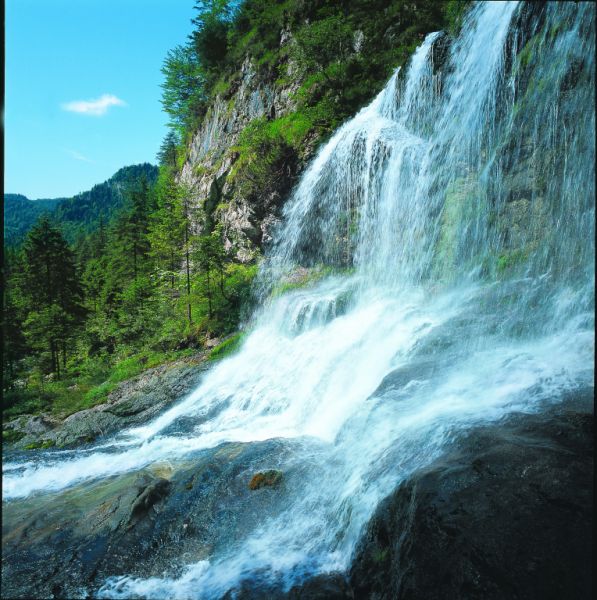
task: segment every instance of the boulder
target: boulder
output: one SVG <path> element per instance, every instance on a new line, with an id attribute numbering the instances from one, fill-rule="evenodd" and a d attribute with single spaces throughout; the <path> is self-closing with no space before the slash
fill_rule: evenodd
<path id="1" fill-rule="evenodd" d="M 593 412 L 576 412 L 562 407 L 543 414 L 529 415 L 517 414 L 500 423 L 470 431 L 449 453 L 412 477 L 382 502 L 368 526 L 357 550 L 350 573 L 350 582 L 356 598 L 442 600 L 446 598 L 467 600 L 591 598 L 591 575 L 593 483 Z"/>

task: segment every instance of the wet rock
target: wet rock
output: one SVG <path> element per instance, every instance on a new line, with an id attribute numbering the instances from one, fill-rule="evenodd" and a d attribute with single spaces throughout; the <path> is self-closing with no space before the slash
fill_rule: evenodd
<path id="1" fill-rule="evenodd" d="M 246 579 L 237 587 L 229 591 L 224 595 L 222 600 L 261 600 L 265 598 L 269 600 L 353 600 L 354 596 L 345 575 L 341 573 L 330 573 L 313 577 L 300 584 L 293 586 L 287 593 L 278 585 L 264 581 L 260 581 L 258 577 Z"/>
<path id="2" fill-rule="evenodd" d="M 331 573 L 314 577 L 308 580 L 303 585 L 294 586 L 288 593 L 288 600 L 351 600 L 355 597 L 345 575 L 341 573 Z"/>
<path id="3" fill-rule="evenodd" d="M 543 415 L 516 415 L 501 424 L 471 431 L 452 452 L 412 477 L 381 504 L 367 528 L 351 568 L 350 581 L 356 598 L 399 599 L 528 599 L 591 598 L 591 558 L 593 415 L 562 409 Z"/>
<path id="4" fill-rule="evenodd" d="M 163 478 L 158 478 L 150 483 L 142 490 L 133 503 L 128 521 L 130 527 L 141 518 L 158 502 L 166 496 L 170 488 L 170 481 Z"/>
<path id="5" fill-rule="evenodd" d="M 199 452 L 178 463 L 156 463 L 137 473 L 129 473 L 79 485 L 59 493 L 35 496 L 4 504 L 3 509 L 3 529 L 2 598 L 63 597 L 73 598 L 95 593 L 110 576 L 130 574 L 136 578 L 171 573 L 178 567 L 207 559 L 213 552 L 238 543 L 266 519 L 274 516 L 285 508 L 286 490 L 281 486 L 276 494 L 255 494 L 246 487 L 251 474 L 279 461 L 287 460 L 294 455 L 294 443 L 280 439 L 250 444 L 228 443 L 216 448 Z"/>
<path id="6" fill-rule="evenodd" d="M 39 436 L 47 433 L 59 425 L 60 421 L 45 414 L 29 416 L 22 416 L 4 424 L 3 429 L 18 431 L 24 436 Z"/>

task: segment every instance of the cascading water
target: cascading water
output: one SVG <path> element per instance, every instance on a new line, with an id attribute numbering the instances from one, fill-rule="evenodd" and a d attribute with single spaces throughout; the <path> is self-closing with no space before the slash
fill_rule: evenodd
<path id="1" fill-rule="evenodd" d="M 450 44 L 444 33 L 429 34 L 404 72 L 396 72 L 376 99 L 337 132 L 314 159 L 286 206 L 283 220 L 259 277 L 265 300 L 239 353 L 215 367 L 193 393 L 152 422 L 85 451 L 40 453 L 37 462 L 4 464 L 4 499 L 21 498 L 175 458 L 228 441 L 248 442 L 278 437 L 301 439 L 291 461 L 308 463 L 310 473 L 291 494 L 289 505 L 242 540 L 203 561 L 187 566 L 180 577 L 140 579 L 125 577 L 108 580 L 98 595 L 108 597 L 219 597 L 250 573 L 288 585 L 312 573 L 347 568 L 360 532 L 380 500 L 411 473 L 430 462 L 465 429 L 516 410 L 535 411 L 575 389 L 592 387 L 594 286 L 594 8 L 591 3 L 549 3 L 541 8 L 512 2 L 482 2 L 471 8 L 458 39 Z M 278 290 L 298 272 L 311 284 L 281 294 Z"/>

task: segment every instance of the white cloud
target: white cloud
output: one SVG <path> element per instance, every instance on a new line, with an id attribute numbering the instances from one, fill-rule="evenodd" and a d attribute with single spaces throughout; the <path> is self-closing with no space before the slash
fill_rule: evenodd
<path id="1" fill-rule="evenodd" d="M 95 162 L 94 161 L 86 157 L 80 153 L 74 150 L 68 149 L 64 149 L 70 156 L 77 160 L 86 162 L 91 163 Z"/>
<path id="2" fill-rule="evenodd" d="M 67 111 L 94 116 L 101 116 L 107 113 L 110 106 L 126 106 L 126 102 L 111 94 L 105 94 L 94 100 L 89 100 L 85 101 L 81 100 L 77 101 L 73 101 L 62 104 L 62 108 Z"/>

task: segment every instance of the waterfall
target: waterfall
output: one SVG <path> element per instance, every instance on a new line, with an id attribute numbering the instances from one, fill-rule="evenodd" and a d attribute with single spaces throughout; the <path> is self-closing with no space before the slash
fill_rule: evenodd
<path id="1" fill-rule="evenodd" d="M 466 428 L 497 419 L 513 411 L 539 411 L 548 403 L 562 401 L 567 391 L 593 386 L 594 326 L 594 104 L 594 6 L 590 3 L 480 2 L 469 11 L 456 41 L 442 32 L 429 33 L 404 70 L 397 70 L 373 102 L 340 128 L 320 150 L 289 199 L 258 279 L 263 300 L 240 351 L 211 370 L 196 390 L 158 418 L 85 451 L 42 452 L 32 464 L 5 463 L 3 481 L 5 500 L 59 490 L 83 481 L 140 468 L 158 460 L 175 459 L 228 441 L 247 442 L 277 438 L 301 439 L 301 451 L 291 460 L 308 462 L 312 473 L 293 494 L 290 504 L 239 543 L 201 562 L 187 565 L 179 577 L 111 578 L 99 592 L 106 597 L 219 597 L 250 572 L 289 585 L 313 573 L 347 568 L 362 529 L 380 500 L 411 473 L 432 461 Z"/>

